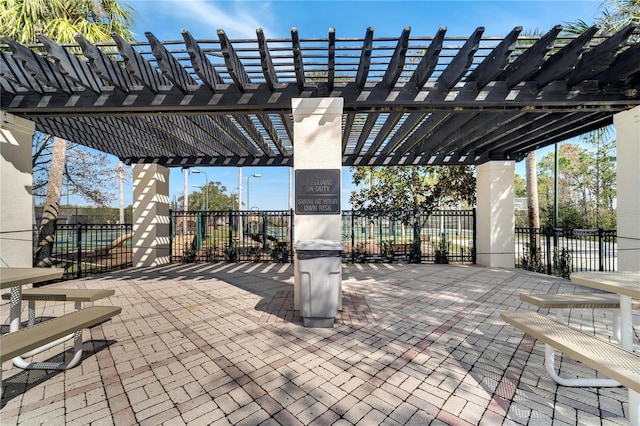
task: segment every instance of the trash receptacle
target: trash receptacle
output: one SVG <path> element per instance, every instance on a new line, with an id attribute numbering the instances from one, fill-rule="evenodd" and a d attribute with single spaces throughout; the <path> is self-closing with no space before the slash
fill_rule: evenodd
<path id="1" fill-rule="evenodd" d="M 296 265 L 300 279 L 300 311 L 304 327 L 319 327 L 332 328 L 337 314 L 339 293 L 341 285 L 341 264 L 344 245 L 339 241 L 317 239 L 301 241 L 295 244 L 296 254 Z"/>

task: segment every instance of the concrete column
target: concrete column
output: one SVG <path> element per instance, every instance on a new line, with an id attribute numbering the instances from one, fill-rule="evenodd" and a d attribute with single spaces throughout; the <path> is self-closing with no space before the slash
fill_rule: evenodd
<path id="1" fill-rule="evenodd" d="M 484 266 L 511 268 L 515 267 L 514 256 L 515 235 L 514 200 L 515 191 L 514 186 L 515 163 L 511 161 L 496 161 L 482 164 L 476 167 L 477 203 L 477 263 Z"/>
<path id="2" fill-rule="evenodd" d="M 344 103 L 342 98 L 312 98 L 308 99 L 292 99 L 292 107 L 294 126 L 294 170 L 338 170 L 339 182 L 341 177 L 342 157 L 342 118 Z M 294 214 L 294 229 L 296 241 L 315 239 L 334 240 L 341 241 L 341 209 L 338 196 L 338 214 Z M 296 267 L 294 293 L 294 301 L 295 309 L 300 309 L 300 280 Z M 340 290 L 339 301 L 339 309 L 341 309 L 342 294 Z M 294 205 L 294 211 L 299 206 Z"/>
<path id="3" fill-rule="evenodd" d="M 617 240 L 618 258 L 617 271 L 640 271 L 640 173 L 638 169 L 640 162 L 640 107 L 637 106 L 633 109 L 619 113 L 614 116 L 614 123 L 616 130 L 617 169 Z"/>
<path id="4" fill-rule="evenodd" d="M 31 267 L 33 263 L 33 244 L 32 240 L 33 216 L 34 207 L 32 189 L 33 182 L 32 167 L 32 141 L 35 130 L 35 123 L 0 110 L 0 267 Z"/>
<path id="5" fill-rule="evenodd" d="M 142 267 L 162 265 L 170 263 L 170 234 L 169 171 L 166 167 L 155 164 L 135 164 L 133 170 L 133 267 Z"/>

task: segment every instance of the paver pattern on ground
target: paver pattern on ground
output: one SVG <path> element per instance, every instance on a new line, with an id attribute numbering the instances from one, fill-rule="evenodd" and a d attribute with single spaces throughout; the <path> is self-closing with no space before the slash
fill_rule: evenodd
<path id="1" fill-rule="evenodd" d="M 293 264 L 219 264 L 181 264 L 126 270 L 54 285 L 63 287 L 114 288 L 117 295 L 94 303 L 122 306 L 122 313 L 108 322 L 85 331 L 84 358 L 80 366 L 66 371 L 24 371 L 3 363 L 3 394 L 0 412 L 1 425 L 136 425 L 236 425 L 601 425 L 628 424 L 628 396 L 625 388 L 567 388 L 557 386 L 543 371 L 544 346 L 499 319 L 503 310 L 538 310 L 518 299 L 519 293 L 553 293 L 590 291 L 563 279 L 523 271 L 475 266 L 397 264 L 343 264 L 343 307 L 333 328 L 305 328 L 293 304 Z M 573 325 L 606 338 L 612 338 L 610 310 L 573 310 L 567 319 Z M 50 317 L 73 311 L 73 303 L 39 302 L 37 316 Z M 564 357 L 557 362 L 563 375 L 574 377 L 595 377 L 595 373 Z M 61 345 L 36 356 L 37 360 L 60 360 Z M 9 304 L 0 305 L 4 333 L 8 330 Z M 66 342 L 67 357 L 72 345 Z"/>

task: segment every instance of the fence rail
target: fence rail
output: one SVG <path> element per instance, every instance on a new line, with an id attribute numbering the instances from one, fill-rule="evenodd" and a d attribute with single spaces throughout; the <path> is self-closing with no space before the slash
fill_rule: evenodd
<path id="1" fill-rule="evenodd" d="M 63 279 L 79 278 L 125 268 L 132 266 L 132 243 L 131 238 L 132 224 L 58 224 L 51 255 L 54 265 L 64 269 Z M 34 249 L 38 242 L 38 228 L 34 227 L 33 235 Z"/>
<path id="2" fill-rule="evenodd" d="M 562 276 L 568 278 L 571 272 L 584 271 L 604 271 L 609 272 L 617 270 L 617 234 L 616 230 L 590 229 L 534 228 L 515 227 L 515 263 L 516 267 L 546 274 Z"/>

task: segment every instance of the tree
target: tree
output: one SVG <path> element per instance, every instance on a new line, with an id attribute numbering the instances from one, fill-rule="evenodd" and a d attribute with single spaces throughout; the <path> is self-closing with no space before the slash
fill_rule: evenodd
<path id="1" fill-rule="evenodd" d="M 381 166 L 377 167 L 351 167 L 353 181 L 359 188 L 351 193 L 350 202 L 355 210 L 371 210 L 388 214 L 401 221 L 406 225 L 413 221 L 413 241 L 412 260 L 420 263 L 421 255 L 420 240 L 422 224 L 418 220 L 418 212 L 429 212 L 440 207 L 465 203 L 469 205 L 475 204 L 475 177 L 471 166 L 400 166 L 390 167 Z M 443 237 L 438 252 L 446 259 L 446 241 Z"/>
<path id="2" fill-rule="evenodd" d="M 208 209 L 214 211 L 228 210 L 233 208 L 233 195 L 226 194 L 227 189 L 221 182 L 217 181 L 215 182 L 210 182 L 198 191 L 191 194 L 188 199 L 189 201 L 189 210 L 192 211 L 207 210 L 207 200 L 208 202 Z M 181 205 L 184 201 L 184 197 L 182 196 L 177 199 Z"/>
<path id="3" fill-rule="evenodd" d="M 89 202 L 99 206 L 107 205 L 114 199 L 113 186 L 113 181 L 110 176 L 116 177 L 118 170 L 110 168 L 110 163 L 106 154 L 90 151 L 80 145 L 67 141 L 63 179 L 64 193 L 71 195 L 77 195 Z M 52 136 L 37 132 L 33 139 L 32 165 L 33 171 L 33 193 L 36 198 L 44 198 L 48 187 L 49 175 L 53 152 L 54 140 Z M 123 169 L 123 175 L 127 177 L 130 173 Z"/>
<path id="4" fill-rule="evenodd" d="M 601 27 L 600 33 L 613 33 L 618 31 L 630 24 L 640 25 L 640 1 L 636 0 L 606 0 L 601 3 L 602 15 L 593 22 Z M 583 32 L 591 26 L 582 20 L 572 22 L 568 23 L 565 27 L 566 32 L 577 34 Z"/>
<path id="5" fill-rule="evenodd" d="M 614 211 L 616 184 L 615 164 L 613 154 L 615 144 L 596 132 L 592 132 L 582 136 L 582 144 L 573 144 L 567 143 L 560 145 L 558 152 L 558 165 L 559 207 L 559 226 L 567 228 L 602 227 L 609 229 L 615 228 L 615 216 Z M 554 153 L 549 153 L 539 161 L 539 182 L 552 180 L 555 164 Z M 604 127 L 601 132 L 605 131 Z"/>
<path id="6" fill-rule="evenodd" d="M 520 198 L 525 198 L 526 196 L 526 180 L 518 174 L 516 173 L 514 177 L 515 195 L 515 197 Z"/>
<path id="7" fill-rule="evenodd" d="M 468 166 L 402 166 L 390 167 L 381 166 L 377 167 L 351 167 L 353 183 L 360 187 L 351 194 L 350 200 L 354 209 L 382 211 L 430 211 L 448 204 L 452 205 L 462 203 L 473 205 L 475 201 L 475 179 L 472 168 Z"/>
<path id="8" fill-rule="evenodd" d="M 59 43 L 75 43 L 74 34 L 79 33 L 90 41 L 94 42 L 111 40 L 111 33 L 116 32 L 126 39 L 133 40 L 131 29 L 133 22 L 131 7 L 113 0 L 3 0 L 0 15 L 0 33 L 24 44 L 37 42 L 37 35 L 42 34 Z M 38 245 L 34 257 L 34 265 L 39 266 L 51 266 L 50 256 L 55 235 L 57 217 L 59 209 L 67 144 L 64 139 L 54 138 L 45 206 L 38 239 Z"/>

